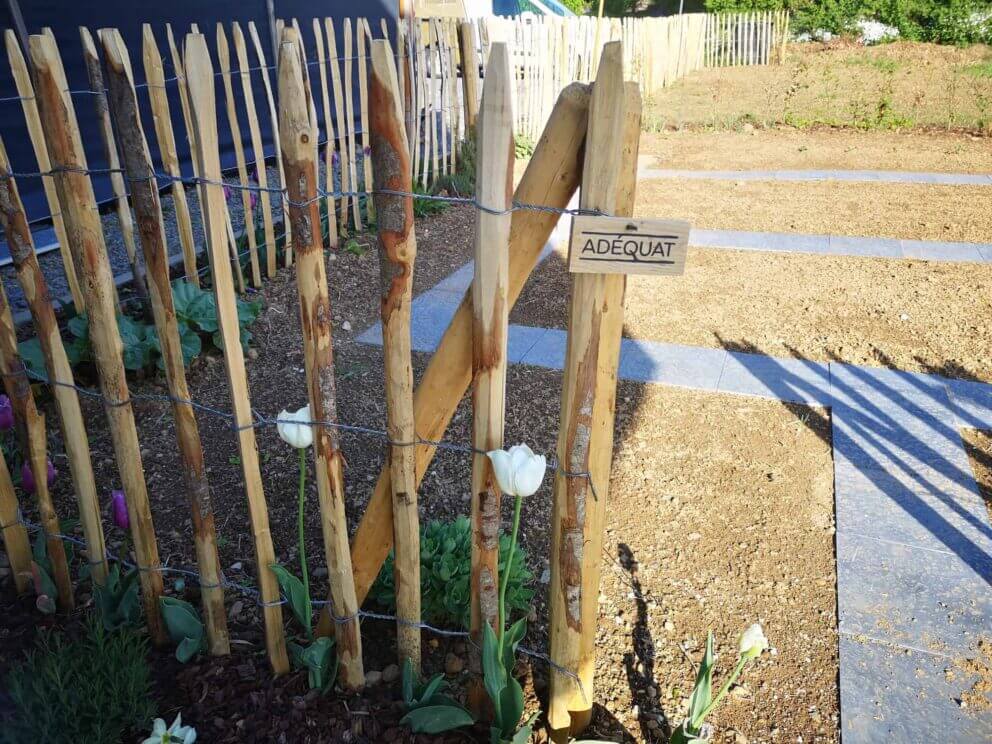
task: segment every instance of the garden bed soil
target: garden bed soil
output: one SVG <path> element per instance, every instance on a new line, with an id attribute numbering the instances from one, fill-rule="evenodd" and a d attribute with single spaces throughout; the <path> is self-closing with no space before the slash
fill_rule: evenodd
<path id="1" fill-rule="evenodd" d="M 684 276 L 659 278 L 631 276 L 627 285 L 624 336 L 633 338 L 752 352 L 768 355 L 889 367 L 992 382 L 992 309 L 986 299 L 992 276 L 992 265 L 839 256 L 797 255 L 767 252 L 690 248 Z M 511 314 L 511 323 L 565 328 L 569 280 L 562 253 L 556 251 L 537 269 Z"/>
<path id="2" fill-rule="evenodd" d="M 757 128 L 730 130 L 692 130 L 666 131 L 642 134 L 640 150 L 643 167 L 700 170 L 883 170 L 954 173 L 992 173 L 992 138 L 952 132 L 927 131 L 865 131 L 826 128 L 800 129 L 784 125 L 767 129 Z"/>
<path id="3" fill-rule="evenodd" d="M 992 183 L 986 186 L 823 181 L 819 182 L 753 181 L 678 179 L 651 179 L 639 181 L 635 216 L 646 218 L 660 216 L 686 219 L 696 228 L 740 230 L 747 231 L 842 235 L 918 240 L 992 243 Z"/>

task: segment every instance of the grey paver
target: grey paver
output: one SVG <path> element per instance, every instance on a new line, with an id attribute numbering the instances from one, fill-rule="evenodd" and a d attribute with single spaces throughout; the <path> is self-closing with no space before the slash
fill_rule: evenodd
<path id="1" fill-rule="evenodd" d="M 780 359 L 752 353 L 728 352 L 718 387 L 718 391 L 752 395 L 784 401 L 825 406 L 831 403 L 829 364 L 796 359 Z"/>
<path id="2" fill-rule="evenodd" d="M 790 181 L 824 181 L 829 180 L 855 182 L 883 182 L 952 185 L 989 185 L 992 181 L 992 176 L 981 174 L 940 173 L 903 171 L 865 170 L 692 170 L 645 168 L 638 171 L 638 176 L 642 179 L 653 179 L 676 178 L 699 180 L 727 180 L 744 181 L 767 180 Z"/>
<path id="3" fill-rule="evenodd" d="M 986 262 L 990 259 L 985 252 L 992 249 L 992 245 L 986 244 L 938 241 L 904 240 L 900 241 L 901 246 L 904 257 L 935 261 Z"/>
<path id="4" fill-rule="evenodd" d="M 623 338 L 621 345 L 619 375 L 624 379 L 667 384 L 704 390 L 717 391 L 727 352 L 722 349 L 707 349 Z"/>
<path id="5" fill-rule="evenodd" d="M 831 235 L 828 239 L 827 251 L 832 255 L 844 255 L 864 257 L 876 257 L 899 258 L 903 256 L 900 240 L 888 238 L 871 238 Z"/>

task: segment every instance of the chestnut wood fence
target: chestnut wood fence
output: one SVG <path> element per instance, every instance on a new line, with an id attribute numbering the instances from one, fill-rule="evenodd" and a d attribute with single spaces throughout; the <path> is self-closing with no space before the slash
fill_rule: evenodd
<path id="1" fill-rule="evenodd" d="M 485 451 L 502 446 L 508 313 L 570 200 L 582 188 L 580 211 L 628 216 L 633 212 L 642 94 L 704 64 L 722 16 L 683 16 L 677 19 L 611 22 L 598 38 L 588 19 L 480 23 L 439 20 L 374 30 L 363 19 L 345 21 L 339 46 L 331 21 L 315 21 L 308 57 L 299 24 L 280 27 L 277 63 L 270 67 L 256 28 L 216 28 L 216 54 L 195 26 L 179 37 L 166 28 L 169 62 L 162 60 L 160 38 L 147 26 L 141 42 L 146 84 L 136 82 L 135 65 L 116 29 L 82 30 L 91 84 L 103 125 L 101 146 L 111 154 L 116 208 L 130 231 L 136 280 L 145 283 L 163 360 L 194 531 L 196 570 L 161 565 L 116 316 L 120 310 L 87 160 L 59 50 L 50 31 L 30 37 L 27 50 L 8 31 L 6 45 L 37 158 L 38 173 L 14 173 L 0 140 L 0 221 L 27 301 L 47 370 L 40 380 L 29 375 L 17 353 L 17 336 L 8 300 L 0 285 L 0 372 L 11 400 L 23 457 L 35 475 L 38 526 L 24 519 L 7 465 L 0 467 L 0 527 L 19 592 L 30 589 L 31 557 L 27 528 L 41 529 L 46 540 L 61 609 L 70 609 L 74 592 L 57 514 L 45 484 L 46 426 L 59 426 L 69 462 L 92 580 L 105 583 L 109 560 L 79 395 L 102 400 L 126 499 L 141 596 L 152 642 L 168 641 L 159 609 L 164 574 L 174 570 L 197 577 L 211 654 L 229 654 L 225 606 L 226 590 L 246 590 L 223 577 L 196 413 L 225 417 L 236 434 L 253 540 L 268 660 L 277 675 L 289 669 L 281 592 L 268 566 L 275 561 L 255 430 L 278 422 L 253 413 L 235 303 L 246 286 L 280 270 L 275 252 L 278 231 L 287 244 L 282 265 L 295 266 L 330 596 L 321 608 L 318 634 L 336 634 L 342 683 L 348 689 L 363 685 L 361 618 L 382 618 L 359 609 L 385 559 L 395 544 L 399 656 L 420 665 L 418 486 L 438 447 L 456 450 L 471 458 L 473 513 L 472 639 L 494 621 L 500 494 Z M 575 274 L 572 288 L 558 455 L 553 458 L 549 722 L 553 730 L 579 732 L 591 714 L 602 527 L 608 495 L 617 362 L 622 324 L 624 277 Z M 337 247 L 339 231 L 377 222 L 388 427 L 382 432 L 337 421 L 325 250 Z M 416 246 L 413 232 L 413 199 L 446 199 L 476 208 L 475 277 L 415 390 L 411 373 L 410 312 Z M 190 400 L 171 286 L 169 248 L 159 190 L 172 195 L 184 273 L 194 282 L 208 275 L 217 306 L 231 410 L 219 411 Z M 99 390 L 76 386 L 16 182 L 27 176 L 44 178 L 77 308 L 86 310 Z M 388 448 L 384 465 L 356 534 L 349 541 L 339 436 L 343 428 L 379 435 Z M 459 144 L 474 129 L 476 194 L 444 197 L 419 195 L 413 186 L 458 169 Z M 243 277 L 225 187 L 249 209 L 253 193 L 261 203 L 263 243 L 248 241 L 248 276 Z M 474 441 L 458 445 L 441 441 L 459 401 L 473 387 Z M 517 187 L 513 187 L 514 133 L 532 132 L 537 146 Z M 226 125 L 234 135 L 237 171 L 226 178 L 220 169 L 219 131 Z M 277 156 L 272 181 L 265 168 L 259 116 L 266 116 L 276 136 Z M 201 205 L 207 268 L 199 269 L 188 201 Z M 36 410 L 31 382 L 48 384 L 56 402 L 54 421 Z M 169 64 L 180 93 L 180 127 L 162 93 Z M 678 52 L 645 54 L 660 27 L 678 40 Z M 194 162 L 186 176 L 175 154 L 177 136 L 190 139 Z M 141 114 L 146 95 L 155 130 L 146 133 Z M 265 100 L 253 99 L 252 74 L 261 76 Z M 321 133 L 317 112 L 344 129 Z"/>

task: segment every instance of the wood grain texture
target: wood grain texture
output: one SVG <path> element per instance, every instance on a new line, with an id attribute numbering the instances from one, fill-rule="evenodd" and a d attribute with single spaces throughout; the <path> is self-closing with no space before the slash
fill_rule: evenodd
<path id="1" fill-rule="evenodd" d="M 503 448 L 507 355 L 509 272 L 509 249 L 511 213 L 495 214 L 479 209 L 475 214 L 474 277 L 471 287 L 473 316 L 472 342 L 473 398 L 473 448 L 471 483 L 471 532 L 470 633 L 476 649 L 481 649 L 484 623 L 500 633 L 498 613 L 500 512 L 501 493 L 491 462 L 484 452 Z M 476 128 L 476 197 L 482 206 L 492 210 L 508 210 L 512 205 L 515 154 L 509 59 L 505 43 L 494 43 L 491 49 Z M 473 651 L 469 665 L 477 675 L 481 671 L 481 653 Z M 482 710 L 481 689 L 476 679 L 472 691 L 476 710 Z"/>
<path id="2" fill-rule="evenodd" d="M 92 465 L 88 438 L 71 369 L 60 333 L 46 280 L 39 265 L 25 211 L 13 177 L 0 178 L 0 225 L 3 229 L 18 279 L 31 314 L 35 333 L 41 348 L 47 374 L 61 425 L 63 440 L 78 503 L 80 519 L 87 547 L 91 576 L 96 584 L 104 584 L 107 572 L 106 547 L 100 512 L 100 507 Z M 0 171 L 9 172 L 11 166 L 4 146 L 0 140 Z"/>
<path id="3" fill-rule="evenodd" d="M 106 61 L 109 98 L 121 148 L 124 169 L 132 184 L 131 191 L 144 259 L 148 270 L 149 288 L 152 310 L 170 394 L 173 398 L 172 408 L 184 481 L 190 502 L 197 562 L 201 578 L 201 603 L 211 654 L 224 655 L 230 651 L 212 506 L 199 431 L 192 407 L 176 401 L 190 399 L 184 360 L 169 275 L 169 262 L 164 223 L 155 173 L 144 132 L 127 49 L 118 31 L 113 28 L 101 34 Z"/>
<path id="4" fill-rule="evenodd" d="M 572 84 L 562 91 L 532 158 L 514 194 L 517 201 L 560 208 L 565 207 L 578 186 L 588 110 L 589 91 L 586 85 Z M 472 381 L 472 300 L 470 290 L 463 299 L 428 366 L 413 398 L 417 436 L 434 441 L 442 436 L 456 408 Z M 366 596 L 392 546 L 393 530 L 390 470 L 387 466 L 381 473 L 352 543 L 352 559 L 357 595 L 360 601 Z M 508 304 L 512 308 L 557 222 L 557 215 L 539 211 L 521 210 L 513 213 L 511 219 Z M 433 445 L 418 445 L 415 449 L 417 482 L 421 479 L 435 452 Z M 321 627 L 327 627 L 330 621 L 325 612 L 321 617 Z"/>
<path id="5" fill-rule="evenodd" d="M 21 521 L 20 512 L 17 499 L 7 463 L 4 455 L 0 452 L 0 533 L 13 577 L 15 590 L 19 595 L 27 593 L 32 588 L 32 551 L 25 525 Z"/>
<path id="6" fill-rule="evenodd" d="M 204 216 L 208 249 L 210 253 L 218 320 L 224 344 L 224 354 L 246 494 L 254 541 L 256 566 L 269 660 L 275 674 L 283 674 L 289 670 L 278 584 L 269 567 L 275 560 L 261 475 L 239 328 L 232 274 L 227 258 L 226 210 L 222 185 L 212 183 L 204 185 Z M 211 181 L 219 181 L 221 174 L 217 135 L 217 124 L 213 69 L 204 35 L 192 33 L 186 36 L 185 65 L 188 75 L 190 107 L 198 144 L 199 168 L 204 177 Z"/>
<path id="7" fill-rule="evenodd" d="M 416 251 L 412 197 L 378 193 L 382 189 L 408 193 L 413 189 L 410 156 L 402 114 L 400 90 L 391 49 L 387 41 L 373 41 L 372 46 L 371 105 L 371 141 L 378 234 L 382 327 L 388 438 L 393 443 L 388 451 L 395 550 L 394 574 L 397 614 L 397 643 L 400 666 L 408 659 L 419 676 L 421 665 L 420 629 L 415 625 L 421 623 L 420 578 L 420 539 L 414 447 L 401 444 L 415 441 L 410 325 L 413 275 Z"/>
<path id="8" fill-rule="evenodd" d="M 297 275 L 309 405 L 312 419 L 333 425 L 314 427 L 314 447 L 317 480 L 332 610 L 338 619 L 334 628 L 337 641 L 335 651 L 340 662 L 339 679 L 346 689 L 355 690 L 364 685 L 361 635 L 349 548 L 344 487 L 343 461 L 337 429 L 333 427 L 337 420 L 331 313 L 324 257 L 317 183 L 316 123 L 312 111 L 311 96 L 304 77 L 297 29 L 285 28 L 280 45 L 279 73 L 280 127 L 284 165 L 289 189 L 290 215 L 294 227 Z"/>
<path id="9" fill-rule="evenodd" d="M 352 187 L 352 182 L 349 169 L 346 164 L 348 160 L 348 140 L 345 132 L 349 127 L 344 104 L 344 100 L 334 22 L 332 18 L 325 18 L 325 25 L 326 40 L 335 106 L 335 117 L 338 151 L 338 166 L 340 174 L 340 188 L 342 192 L 349 192 Z M 349 197 L 343 195 L 339 201 L 339 206 L 337 215 L 339 230 L 344 231 L 347 225 Z M 329 220 L 334 215 L 333 210 L 329 215 Z"/>
<path id="10" fill-rule="evenodd" d="M 353 192 L 359 191 L 356 164 L 355 112 L 353 91 L 354 69 L 353 36 L 351 19 L 346 17 L 343 21 L 342 34 L 342 48 L 344 76 L 343 80 L 345 103 L 345 115 L 344 126 L 348 145 L 347 162 L 342 155 L 341 167 L 348 169 L 350 188 Z M 356 230 L 360 231 L 362 227 L 359 200 L 358 195 L 351 198 L 353 224 Z M 340 119 L 337 127 L 343 127 Z"/>
<path id="11" fill-rule="evenodd" d="M 464 20 L 459 26 L 459 39 L 462 64 L 462 75 L 465 121 L 465 131 L 468 136 L 472 136 L 479 110 L 479 69 L 478 54 L 476 49 L 473 23 Z"/>
<path id="12" fill-rule="evenodd" d="M 162 593 L 162 577 L 136 427 L 122 360 L 122 346 L 116 319 L 116 307 L 111 289 L 114 285 L 91 180 L 84 172 L 87 166 L 74 110 L 62 84 L 64 77 L 53 40 L 47 35 L 31 36 L 30 47 L 35 69 L 39 105 L 53 166 L 66 169 L 55 178 L 69 234 L 70 244 L 85 294 L 90 336 L 111 435 L 122 485 L 126 495 L 135 555 L 139 569 L 146 620 L 153 643 L 164 644 L 168 639 L 159 611 L 158 600 Z"/>

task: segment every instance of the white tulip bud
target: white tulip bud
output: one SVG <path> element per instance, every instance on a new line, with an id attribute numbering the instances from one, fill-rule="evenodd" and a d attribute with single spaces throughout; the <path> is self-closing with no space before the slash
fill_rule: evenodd
<path id="1" fill-rule="evenodd" d="M 545 456 L 536 454 L 524 443 L 505 450 L 496 450 L 486 453 L 492 463 L 499 488 L 509 496 L 527 497 L 537 491 L 543 480 L 547 469 Z"/>
<path id="2" fill-rule="evenodd" d="M 290 412 L 286 410 L 281 411 L 278 417 L 277 430 L 280 437 L 294 448 L 303 449 L 310 447 L 313 442 L 313 429 L 309 423 L 302 423 L 311 421 L 310 405 L 308 405 L 295 412 Z"/>
<path id="3" fill-rule="evenodd" d="M 745 630 L 740 639 L 739 644 L 739 652 L 742 658 L 752 659 L 758 657 L 769 645 L 768 640 L 765 636 L 762 628 L 760 624 L 756 623 Z"/>

